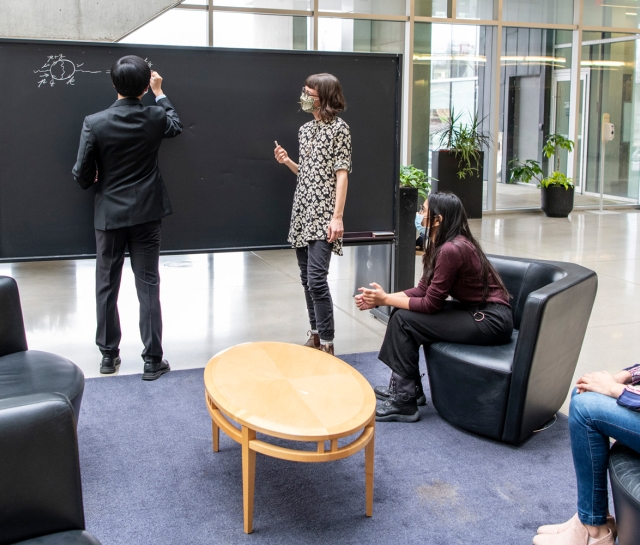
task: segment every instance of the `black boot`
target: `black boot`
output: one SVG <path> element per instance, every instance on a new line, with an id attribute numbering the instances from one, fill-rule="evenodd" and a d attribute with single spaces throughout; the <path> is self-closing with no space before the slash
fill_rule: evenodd
<path id="1" fill-rule="evenodd" d="M 415 395 L 417 399 L 417 405 L 422 406 L 426 405 L 426 398 L 421 381 L 421 378 L 425 375 L 423 374 L 418 376 L 416 380 Z M 376 386 L 374 390 L 376 398 L 382 401 L 385 401 L 389 398 L 391 390 L 391 378 L 389 386 Z"/>
<path id="2" fill-rule="evenodd" d="M 405 378 L 393 373 L 390 386 L 391 394 L 387 399 L 376 408 L 376 421 L 387 422 L 417 422 L 420 417 L 415 395 L 416 385 L 414 380 Z"/>

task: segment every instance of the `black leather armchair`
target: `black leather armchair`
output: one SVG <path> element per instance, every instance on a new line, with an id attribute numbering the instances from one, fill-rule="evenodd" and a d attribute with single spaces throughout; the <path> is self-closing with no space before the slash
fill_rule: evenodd
<path id="1" fill-rule="evenodd" d="M 84 376 L 81 370 L 69 360 L 51 353 L 28 349 L 17 283 L 13 278 L 0 276 L 0 399 L 30 394 L 49 392 L 58 392 L 63 394 L 70 400 L 78 419 L 84 387 Z"/>
<path id="2" fill-rule="evenodd" d="M 499 346 L 479 346 L 449 343 L 436 343 L 425 347 L 428 374 L 434 406 L 445 420 L 465 430 L 510 444 L 520 444 L 552 417 L 562 405 L 569 391 L 597 290 L 596 273 L 577 264 L 496 256 L 488 256 L 510 292 L 514 321 L 514 331 L 510 343 Z"/>
<path id="3" fill-rule="evenodd" d="M 635 545 L 638 541 L 640 534 L 640 454 L 617 441 L 610 451 L 609 466 L 609 472 L 616 518 L 619 545 Z"/>
<path id="4" fill-rule="evenodd" d="M 100 545 L 99 541 L 85 530 L 75 417 L 73 409 L 67 397 L 56 393 L 40 393 L 0 400 L 0 545 Z"/>

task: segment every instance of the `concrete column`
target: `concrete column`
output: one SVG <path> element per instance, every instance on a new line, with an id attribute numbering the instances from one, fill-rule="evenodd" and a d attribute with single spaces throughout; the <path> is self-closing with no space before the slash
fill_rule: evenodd
<path id="1" fill-rule="evenodd" d="M 181 0 L 146 0 L 142 2 L 125 0 L 2 0 L 0 23 L 0 37 L 19 38 L 78 40 L 101 41 L 114 41 L 171 8 L 181 3 Z"/>

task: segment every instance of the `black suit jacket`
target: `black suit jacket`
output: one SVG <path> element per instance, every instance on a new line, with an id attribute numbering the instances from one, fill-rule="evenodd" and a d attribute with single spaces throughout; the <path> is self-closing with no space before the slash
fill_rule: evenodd
<path id="1" fill-rule="evenodd" d="M 158 165 L 158 151 L 163 139 L 176 136 L 182 132 L 182 125 L 177 114 L 167 97 L 157 100 L 157 106 L 146 106 L 136 98 L 119 99 L 108 109 L 86 117 L 83 126 L 77 160 L 72 172 L 75 179 L 84 190 L 93 186 L 97 169 L 98 179 L 96 186 L 94 228 L 101 230 L 117 229 L 160 219 L 172 213 L 167 192 Z"/>

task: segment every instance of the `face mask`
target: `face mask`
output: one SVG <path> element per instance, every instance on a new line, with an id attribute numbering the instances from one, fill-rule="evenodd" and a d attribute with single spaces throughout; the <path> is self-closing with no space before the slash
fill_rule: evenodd
<path id="1" fill-rule="evenodd" d="M 314 104 L 315 98 L 307 95 L 303 93 L 300 98 L 301 109 L 305 112 L 310 113 L 315 110 Z"/>
<path id="2" fill-rule="evenodd" d="M 425 235 L 427 231 L 427 230 L 422 224 L 424 218 L 420 213 L 416 213 L 415 222 L 415 226 L 417 230 L 421 235 Z"/>

